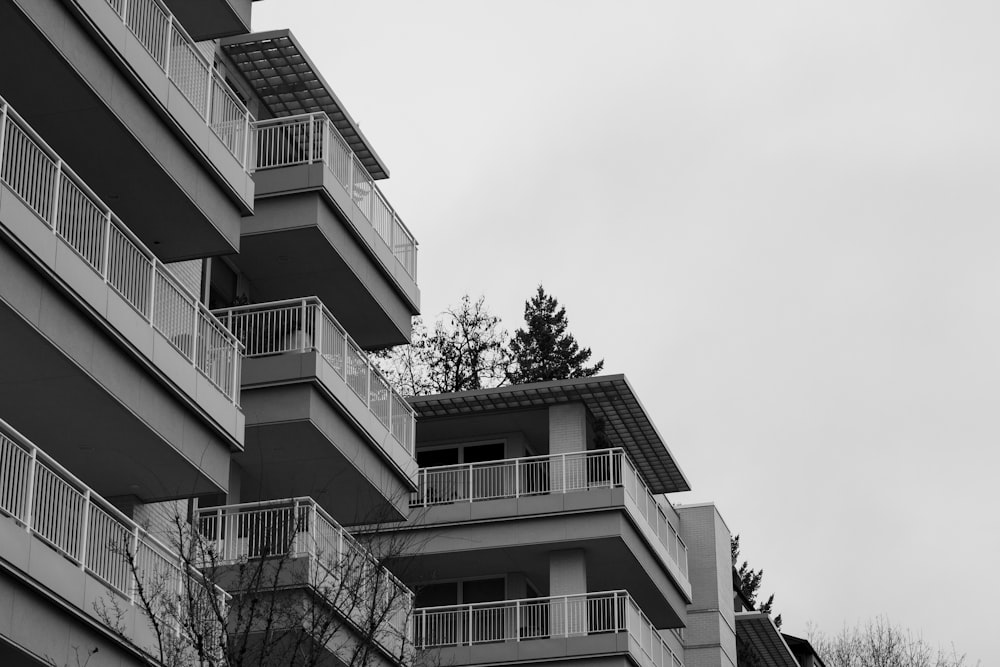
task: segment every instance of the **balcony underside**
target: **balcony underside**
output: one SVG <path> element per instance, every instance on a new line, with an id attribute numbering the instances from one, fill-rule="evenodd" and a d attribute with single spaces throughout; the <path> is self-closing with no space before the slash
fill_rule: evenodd
<path id="1" fill-rule="evenodd" d="M 198 415 L 195 406 L 181 402 L 168 386 L 128 352 L 109 330 L 99 325 L 5 242 L 0 240 L 0 401 L 6 419 L 104 496 L 134 495 L 146 501 L 183 497 L 199 493 L 216 493 L 227 488 L 229 453 L 238 443 Z M 161 364 L 189 364 L 162 338 L 150 341 Z M 119 321 L 138 323 L 128 333 L 155 338 L 147 323 L 122 302 Z"/>
<path id="2" fill-rule="evenodd" d="M 0 3 L 0 39 L 18 59 L 18 66 L 0 67 L 0 93 L 109 205 L 160 258 L 169 261 L 238 251 L 241 215 L 252 212 L 252 181 L 181 94 L 171 85 L 139 43 L 121 25 L 117 38 L 131 44 L 131 68 L 156 68 L 150 76 L 163 78 L 165 106 L 141 91 L 139 80 L 118 57 L 105 52 L 64 3 L 54 0 L 6 0 Z M 100 10 L 104 0 L 89 2 Z"/>
<path id="3" fill-rule="evenodd" d="M 251 8 L 251 0 L 164 0 L 166 4 L 174 14 L 176 18 L 196 41 L 212 39 L 242 34 L 250 32 Z"/>
<path id="4" fill-rule="evenodd" d="M 398 521 L 404 519 L 412 483 L 403 473 L 378 452 L 378 448 L 315 382 L 302 381 L 297 383 L 268 387 L 243 387 L 243 405 L 246 416 L 246 451 L 233 457 L 244 472 L 241 483 L 240 502 L 271 500 L 307 495 L 312 497 L 339 522 L 348 525 L 378 521 Z"/>
<path id="5" fill-rule="evenodd" d="M 101 602 L 110 603 L 113 595 L 101 581 L 84 571 L 5 515 L 0 514 L 0 600 L 5 601 L 0 617 L 0 665 L 14 667 L 44 665 L 77 665 L 77 647 L 81 663 L 91 649 L 98 648 L 99 664 L 140 666 L 146 664 L 135 651 L 126 650 L 121 641 L 98 616 Z M 124 604 L 122 627 L 128 637 L 150 646 L 151 635 L 145 623 L 137 623 L 136 610 L 119 597 Z"/>
<path id="6" fill-rule="evenodd" d="M 551 515 L 508 519 L 516 514 L 516 503 L 534 500 L 562 505 L 564 497 L 572 503 L 583 502 L 585 497 L 610 496 L 613 490 L 586 493 L 471 503 L 466 505 L 493 506 L 491 514 L 501 520 L 483 520 L 473 523 L 445 523 L 444 511 L 454 514 L 462 511 L 458 505 L 411 509 L 411 521 L 421 522 L 421 528 L 412 530 L 403 544 L 419 546 L 419 552 L 408 554 L 396 573 L 408 584 L 414 585 L 443 578 L 472 578 L 519 571 L 544 588 L 549 578 L 549 553 L 566 549 L 583 549 L 587 564 L 587 589 L 591 591 L 627 589 L 653 622 L 660 628 L 685 626 L 687 601 L 621 509 L 606 509 L 588 511 L 567 507 Z"/>
<path id="7" fill-rule="evenodd" d="M 424 664 L 459 665 L 490 665 L 520 663 L 535 663 L 541 661 L 556 661 L 574 667 L 632 667 L 639 662 L 629 658 L 630 641 L 628 636 L 621 633 L 608 633 L 596 635 L 485 643 L 465 646 L 428 649 L 429 659 Z"/>
<path id="8" fill-rule="evenodd" d="M 327 199 L 318 192 L 305 192 L 257 200 L 255 216 L 245 219 L 240 254 L 234 260 L 254 286 L 256 301 L 264 301 L 297 298 L 305 294 L 318 296 L 362 348 L 371 349 L 407 343 L 411 333 L 411 316 L 419 314 L 419 292 L 413 282 L 408 293 L 401 290 L 394 274 L 387 274 L 386 266 L 395 266 L 401 274 L 405 273 L 392 256 L 375 258 L 369 249 L 332 209 Z"/>

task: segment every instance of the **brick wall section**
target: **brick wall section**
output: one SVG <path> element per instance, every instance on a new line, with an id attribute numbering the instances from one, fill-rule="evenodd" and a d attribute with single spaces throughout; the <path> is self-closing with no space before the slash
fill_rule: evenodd
<path id="1" fill-rule="evenodd" d="M 736 660 L 735 631 L 735 618 L 732 603 L 730 532 L 713 504 L 677 506 L 682 536 L 689 549 L 689 574 L 694 600 L 688 609 L 685 637 L 684 663 L 686 667 L 733 667 Z"/>
<path id="2" fill-rule="evenodd" d="M 550 596 L 579 594 L 587 592 L 587 576 L 585 555 L 583 549 L 569 549 L 550 552 Z"/>
<path id="3" fill-rule="evenodd" d="M 586 435 L 587 423 L 585 406 L 581 403 L 571 404 L 554 405 L 549 407 L 549 450 L 551 454 L 559 454 L 586 450 Z"/>

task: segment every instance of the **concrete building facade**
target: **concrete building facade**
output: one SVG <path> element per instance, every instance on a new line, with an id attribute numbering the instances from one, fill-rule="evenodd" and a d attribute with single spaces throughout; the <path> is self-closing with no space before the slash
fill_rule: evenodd
<path id="1" fill-rule="evenodd" d="M 175 613 L 194 626 L 197 609 L 182 609 L 194 581 L 205 588 L 198 603 L 227 609 L 242 592 L 236 574 L 249 563 L 283 561 L 279 593 L 296 604 L 328 603 L 341 628 L 320 664 L 335 664 L 361 644 L 373 646 L 368 664 L 401 664 L 413 596 L 342 526 L 372 517 L 403 518 L 416 481 L 414 411 L 370 363 L 368 350 L 409 341 L 411 317 L 419 313 L 416 241 L 377 184 L 389 171 L 294 36 L 287 31 L 250 34 L 251 0 L 0 0 L 0 40 L 9 64 L 0 70 L 0 542 L 0 665 L 136 665 L 159 655 L 147 597 L 174 602 Z M 364 628 L 372 603 L 325 598 L 320 578 L 346 580 L 348 570 L 356 591 L 378 585 L 386 616 L 380 629 Z M 208 546 L 193 560 L 191 544 Z"/>
<path id="2" fill-rule="evenodd" d="M 410 341 L 412 316 L 420 314 L 416 240 L 376 183 L 390 172 L 300 43 L 288 30 L 250 33 L 251 0 L 0 0 L 0 43 L 14 66 L 0 67 L 0 665 L 138 665 L 156 656 L 157 633 L 143 600 L 153 586 L 163 598 L 183 601 L 192 581 L 206 583 L 197 604 L 225 608 L 247 592 L 239 575 L 253 562 L 277 582 L 270 592 L 295 605 L 326 605 L 339 622 L 336 639 L 318 646 L 322 664 L 357 664 L 358 647 L 369 646 L 362 663 L 402 667 L 417 661 L 470 665 L 574 661 L 582 666 L 727 667 L 736 664 L 736 635 L 742 621 L 732 606 L 727 526 L 713 505 L 673 506 L 665 495 L 690 489 L 689 482 L 623 375 L 406 399 L 378 372 L 368 352 Z M 352 586 L 349 598 L 330 596 L 330 582 Z"/>

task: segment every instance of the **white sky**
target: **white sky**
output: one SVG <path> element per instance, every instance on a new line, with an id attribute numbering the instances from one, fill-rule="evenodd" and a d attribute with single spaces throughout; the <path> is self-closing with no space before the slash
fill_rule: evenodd
<path id="1" fill-rule="evenodd" d="M 1000 551 L 998 484 L 1000 424 L 1000 225 L 1000 2 L 858 0 L 812 1 L 452 0 L 271 0 L 254 4 L 256 30 L 290 27 L 392 171 L 383 188 L 419 239 L 423 312 L 430 320 L 464 293 L 481 294 L 510 330 L 520 324 L 523 304 L 540 281 L 567 307 L 572 332 L 606 362 L 606 372 L 627 374 L 695 488 L 674 502 L 715 500 L 753 566 L 765 568 L 764 592 L 774 592 L 788 632 L 803 635 L 810 620 L 829 632 L 882 612 L 937 644 L 953 644 L 989 665 L 999 664 L 996 559 Z"/>

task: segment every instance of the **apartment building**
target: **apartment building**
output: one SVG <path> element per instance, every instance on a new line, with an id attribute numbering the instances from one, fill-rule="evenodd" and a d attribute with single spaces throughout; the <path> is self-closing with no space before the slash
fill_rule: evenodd
<path id="1" fill-rule="evenodd" d="M 736 629 L 763 623 L 732 608 L 728 528 L 713 504 L 673 506 L 664 495 L 689 489 L 687 479 L 624 376 L 587 378 L 405 400 L 372 366 L 367 351 L 409 341 L 411 317 L 419 313 L 416 240 L 376 183 L 390 172 L 306 51 L 289 31 L 250 33 L 251 0 L 0 0 L 0 46 L 9 58 L 0 72 L 0 665 L 136 665 L 158 654 L 148 596 L 175 602 L 170 636 L 183 645 L 188 622 L 205 609 L 227 611 L 244 592 L 246 569 L 274 578 L 269 593 L 293 606 L 320 606 L 338 622 L 314 647 L 326 664 L 357 664 L 358 647 L 370 647 L 363 664 L 401 667 L 416 661 L 479 665 L 572 660 L 582 666 L 708 667 L 736 665 Z M 267 636 L 251 623 L 247 638 Z"/>
<path id="2" fill-rule="evenodd" d="M 158 654 L 146 596 L 174 602 L 173 642 L 196 614 L 233 604 L 246 563 L 286 560 L 279 589 L 294 604 L 326 603 L 339 622 L 327 650 L 330 665 L 361 644 L 374 644 L 369 664 L 397 665 L 404 661 L 412 595 L 341 526 L 376 517 L 404 519 L 416 481 L 414 411 L 369 363 L 367 350 L 408 341 L 411 317 L 419 312 L 416 241 L 376 183 L 390 172 L 296 38 L 287 31 L 250 34 L 251 0 L 0 0 L 0 43 L 7 60 L 0 79 L 0 665 L 133 665 Z M 369 603 L 324 597 L 330 580 L 344 581 L 348 570 L 356 587 L 384 601 L 384 629 L 365 628 Z M 206 551 L 192 559 L 185 531 Z M 204 586 L 195 604 L 190 604 L 192 581 Z"/>
<path id="3" fill-rule="evenodd" d="M 567 661 L 581 665 L 637 665 L 641 667 L 714 667 L 736 665 L 736 621 L 732 598 L 730 532 L 713 504 L 673 506 L 664 495 L 689 490 L 689 482 L 624 375 L 611 375 L 412 398 L 417 417 L 416 457 L 419 467 L 408 520 L 368 538 L 374 541 L 392 539 L 399 556 L 389 566 L 417 594 L 412 631 L 418 658 L 429 664 L 490 665 Z"/>

